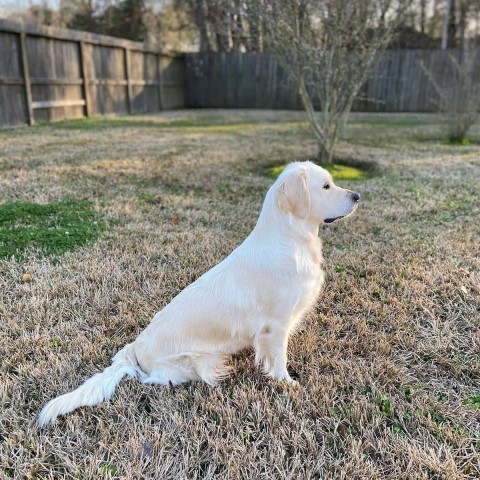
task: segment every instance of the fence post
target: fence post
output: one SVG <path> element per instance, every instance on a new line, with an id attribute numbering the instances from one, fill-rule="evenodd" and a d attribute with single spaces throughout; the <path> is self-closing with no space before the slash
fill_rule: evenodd
<path id="1" fill-rule="evenodd" d="M 80 54 L 80 66 L 81 74 L 83 81 L 83 92 L 85 103 L 85 113 L 88 118 L 92 115 L 90 91 L 89 79 L 87 78 L 85 66 L 86 62 L 85 43 L 82 41 L 79 42 Z"/>
<path id="2" fill-rule="evenodd" d="M 163 88 L 163 81 L 161 67 L 161 54 L 157 54 L 157 75 L 158 89 L 159 105 L 159 109 L 160 111 L 164 110 Z"/>
<path id="3" fill-rule="evenodd" d="M 28 123 L 33 126 L 34 120 L 32 105 L 32 101 L 31 84 L 29 70 L 27 53 L 26 46 L 26 33 L 21 31 L 20 36 L 20 46 L 22 62 L 22 66 L 25 91 L 25 95 L 27 107 L 28 119 Z"/>
<path id="4" fill-rule="evenodd" d="M 127 82 L 127 103 L 128 113 L 131 114 L 132 112 L 132 94 L 131 87 L 132 87 L 130 79 L 130 50 L 126 47 L 124 47 L 124 56 L 125 74 L 125 78 Z"/>

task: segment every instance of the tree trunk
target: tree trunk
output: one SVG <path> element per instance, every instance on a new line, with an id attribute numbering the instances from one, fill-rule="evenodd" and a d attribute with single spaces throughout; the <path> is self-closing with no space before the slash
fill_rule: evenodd
<path id="1" fill-rule="evenodd" d="M 261 31 L 260 16 L 256 15 L 250 19 L 249 27 L 250 31 L 250 37 L 248 45 L 248 52 L 258 52 L 262 51 L 261 44 Z"/>
<path id="2" fill-rule="evenodd" d="M 420 24 L 420 29 L 422 33 L 425 33 L 426 17 L 426 0 L 421 0 L 420 9 L 421 7 Z"/>
<path id="3" fill-rule="evenodd" d="M 467 16 L 469 5 L 469 4 L 465 2 L 461 2 L 460 5 L 459 31 L 460 42 L 460 46 L 462 53 L 465 49 L 465 37 L 467 20 Z"/>
<path id="4" fill-rule="evenodd" d="M 208 34 L 206 18 L 206 7 L 203 0 L 197 0 L 195 4 L 195 22 L 200 34 L 200 51 L 203 52 L 207 51 L 211 51 L 211 47 Z"/>
<path id="5" fill-rule="evenodd" d="M 466 133 L 463 129 L 459 128 L 449 134 L 448 139 L 450 143 L 459 144 L 463 144 L 465 141 L 466 137 Z"/>
<path id="6" fill-rule="evenodd" d="M 300 97 L 311 129 L 317 141 L 318 147 L 318 151 L 317 158 L 320 163 L 332 163 L 332 154 L 333 148 L 329 148 L 328 139 L 325 132 L 319 124 L 317 119 L 315 116 L 315 111 L 310 97 L 306 88 L 303 73 L 299 73 L 297 78 Z"/>
<path id="7" fill-rule="evenodd" d="M 230 13 L 232 26 L 231 32 L 232 40 L 232 52 L 240 52 L 244 35 L 240 0 L 234 0 L 234 7 L 233 12 Z"/>
<path id="8" fill-rule="evenodd" d="M 450 0 L 451 4 L 448 28 L 448 43 L 447 47 L 454 48 L 456 45 L 457 24 L 456 19 L 456 7 L 455 0 Z"/>
<path id="9" fill-rule="evenodd" d="M 327 150 L 327 149 L 325 145 L 326 144 L 318 143 L 318 150 L 317 159 L 319 163 L 323 165 L 328 164 L 332 164 L 333 162 L 333 151 L 331 150 Z"/>
<path id="10" fill-rule="evenodd" d="M 441 49 L 443 50 L 447 49 L 448 45 L 449 25 L 449 24 L 451 5 L 452 0 L 447 0 L 447 3 L 445 8 L 444 19 L 444 23 L 443 27 L 441 45 Z"/>

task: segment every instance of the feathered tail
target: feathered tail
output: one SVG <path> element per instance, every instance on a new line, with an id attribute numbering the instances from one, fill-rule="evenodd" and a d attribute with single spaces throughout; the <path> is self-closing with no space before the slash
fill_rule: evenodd
<path id="1" fill-rule="evenodd" d="M 125 375 L 132 377 L 136 376 L 140 371 L 133 351 L 132 344 L 128 344 L 113 357 L 111 366 L 106 368 L 103 372 L 96 374 L 85 382 L 78 388 L 72 392 L 60 396 L 47 403 L 40 413 L 37 420 L 38 425 L 42 428 L 53 422 L 59 415 L 63 415 L 72 411 L 81 406 L 93 406 L 111 398 L 117 386 Z"/>

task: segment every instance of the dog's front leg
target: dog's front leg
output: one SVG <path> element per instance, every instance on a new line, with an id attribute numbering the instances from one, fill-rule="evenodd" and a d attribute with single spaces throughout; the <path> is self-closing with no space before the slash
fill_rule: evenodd
<path id="1" fill-rule="evenodd" d="M 265 373 L 273 378 L 286 381 L 290 383 L 296 383 L 290 376 L 287 370 L 287 358 L 288 336 L 288 330 L 283 328 L 266 325 L 262 329 L 256 336 L 255 341 L 256 364 L 263 364 L 263 369 Z"/>

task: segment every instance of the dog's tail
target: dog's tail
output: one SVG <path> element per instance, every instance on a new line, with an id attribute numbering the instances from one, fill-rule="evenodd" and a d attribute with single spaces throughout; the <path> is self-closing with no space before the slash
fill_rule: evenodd
<path id="1" fill-rule="evenodd" d="M 133 348 L 133 344 L 128 344 L 113 357 L 111 366 L 106 368 L 103 372 L 96 374 L 85 382 L 77 389 L 69 393 L 60 396 L 47 403 L 38 416 L 37 421 L 40 428 L 42 428 L 53 422 L 59 415 L 63 415 L 72 411 L 81 406 L 93 406 L 111 398 L 117 386 L 125 375 L 133 377 L 140 373 Z"/>

